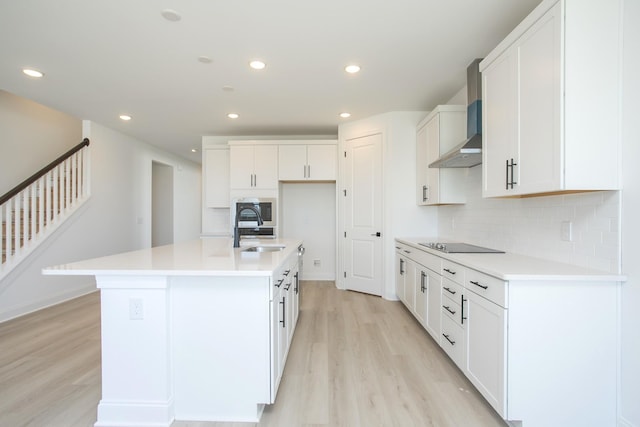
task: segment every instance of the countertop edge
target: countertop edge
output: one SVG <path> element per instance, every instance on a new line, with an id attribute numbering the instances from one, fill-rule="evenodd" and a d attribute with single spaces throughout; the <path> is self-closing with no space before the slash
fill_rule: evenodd
<path id="1" fill-rule="evenodd" d="M 506 281 L 553 281 L 612 282 L 624 282 L 628 278 L 624 275 L 590 269 L 584 267 L 517 254 L 510 253 L 498 254 L 451 254 L 442 252 L 420 245 L 419 242 L 440 241 L 436 238 L 405 238 L 396 237 L 396 241 L 441 258 Z M 495 261 L 497 257 L 508 258 L 509 262 L 518 261 L 519 265 L 518 269 L 514 268 L 510 272 L 509 268 L 501 269 L 488 265 L 488 261 Z M 536 265 L 530 269 L 539 268 L 547 270 L 542 272 L 527 271 L 522 265 L 527 264 Z M 558 272 L 558 270 L 566 270 L 572 272 Z"/>

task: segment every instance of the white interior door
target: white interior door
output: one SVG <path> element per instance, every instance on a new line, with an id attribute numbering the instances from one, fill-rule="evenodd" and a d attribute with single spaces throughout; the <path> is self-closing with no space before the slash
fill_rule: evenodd
<path id="1" fill-rule="evenodd" d="M 345 238 L 344 252 L 345 277 L 345 288 L 352 290 L 381 296 L 383 287 L 382 247 L 382 134 L 376 134 L 347 140 L 346 144 L 345 173 Z"/>

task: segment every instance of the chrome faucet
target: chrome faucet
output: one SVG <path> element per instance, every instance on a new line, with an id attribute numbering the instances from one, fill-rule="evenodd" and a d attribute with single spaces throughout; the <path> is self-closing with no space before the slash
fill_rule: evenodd
<path id="1" fill-rule="evenodd" d="M 245 206 L 238 209 L 236 213 L 235 219 L 234 232 L 234 248 L 238 248 L 240 246 L 239 243 L 240 238 L 239 234 L 238 225 L 240 216 L 243 211 L 247 210 L 251 210 L 256 214 L 257 220 L 257 226 L 263 225 L 263 220 L 258 209 L 252 206 Z"/>

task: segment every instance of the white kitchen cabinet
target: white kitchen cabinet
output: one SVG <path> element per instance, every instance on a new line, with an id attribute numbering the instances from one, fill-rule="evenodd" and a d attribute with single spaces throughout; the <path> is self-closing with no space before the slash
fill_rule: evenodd
<path id="1" fill-rule="evenodd" d="M 395 266 L 395 281 L 396 295 L 401 302 L 405 300 L 405 281 L 406 262 L 407 258 L 402 252 L 402 246 L 396 245 Z"/>
<path id="2" fill-rule="evenodd" d="M 621 189 L 620 171 L 619 92 L 620 1 L 601 0 L 585 2 L 558 0 L 543 1 L 481 64 L 483 87 L 483 197 L 516 196 L 562 192 Z"/>
<path id="3" fill-rule="evenodd" d="M 204 203 L 207 208 L 230 208 L 229 165 L 229 147 L 227 146 L 213 148 L 207 148 L 203 150 L 203 181 Z"/>
<path id="4" fill-rule="evenodd" d="M 431 258 L 440 259 L 442 276 L 440 346 L 500 416 L 513 424 L 534 427 L 577 425 L 594 426 L 616 426 L 616 385 L 618 297 L 621 276 L 512 254 L 443 254 L 438 257 L 412 240 L 398 239 L 395 246 L 409 249 L 413 258 L 430 265 L 434 276 L 438 266 Z"/>
<path id="5" fill-rule="evenodd" d="M 267 144 L 247 144 L 243 142 L 233 141 L 229 143 L 230 147 L 230 189 L 278 189 L 278 149 L 277 145 Z"/>
<path id="6" fill-rule="evenodd" d="M 461 143 L 466 139 L 466 107 L 461 105 L 441 105 L 436 108 L 423 120 L 418 124 L 416 140 L 416 168 L 417 178 L 416 193 L 418 205 L 458 204 L 465 203 L 465 191 L 464 187 L 467 170 L 463 168 L 429 168 L 428 165 L 435 161 L 442 155 Z"/>
<path id="7" fill-rule="evenodd" d="M 283 141 L 279 144 L 278 151 L 278 177 L 280 181 L 335 181 L 337 177 L 337 141 L 324 141 L 310 142 L 302 144 L 294 143 L 288 143 Z"/>
<path id="8" fill-rule="evenodd" d="M 464 314 L 467 320 L 466 331 L 466 365 L 463 370 L 468 378 L 500 416 L 506 418 L 506 401 L 505 397 L 506 383 L 506 339 L 507 322 L 506 309 L 468 290 L 464 295 L 466 302 L 464 309 Z"/>

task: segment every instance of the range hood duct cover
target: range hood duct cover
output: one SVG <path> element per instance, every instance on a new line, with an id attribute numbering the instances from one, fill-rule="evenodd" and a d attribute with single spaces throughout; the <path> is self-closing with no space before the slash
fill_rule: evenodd
<path id="1" fill-rule="evenodd" d="M 482 126 L 481 75 L 479 68 L 479 64 L 483 58 L 477 58 L 467 67 L 467 97 L 468 101 L 467 112 L 467 139 L 450 151 L 442 156 L 437 160 L 429 165 L 429 168 L 467 168 L 475 166 L 482 163 Z"/>

